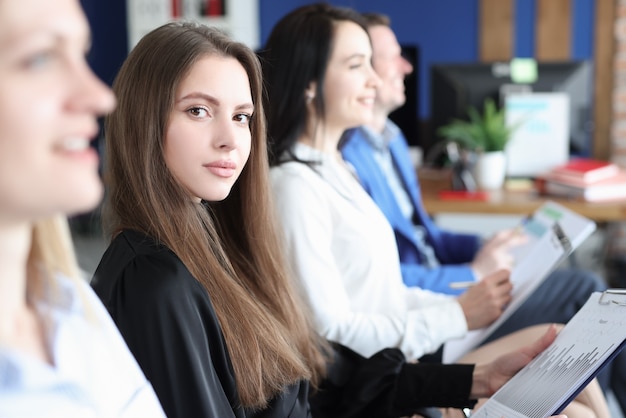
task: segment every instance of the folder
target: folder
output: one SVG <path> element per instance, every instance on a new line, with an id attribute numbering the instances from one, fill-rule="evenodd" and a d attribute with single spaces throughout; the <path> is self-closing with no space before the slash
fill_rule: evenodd
<path id="1" fill-rule="evenodd" d="M 544 418 L 560 413 L 584 388 L 626 345 L 626 289 L 610 289 L 604 292 L 594 292 L 585 304 L 560 332 L 552 344 L 522 369 L 477 410 L 472 414 L 473 418 L 503 417 L 514 418 Z"/>
<path id="2" fill-rule="evenodd" d="M 463 338 L 449 341 L 444 344 L 443 363 L 452 363 L 478 346 L 522 305 L 552 271 L 556 268 L 587 238 L 596 230 L 595 222 L 572 211 L 553 201 L 547 201 L 533 213 L 523 220 L 518 227 L 528 236 L 526 244 L 510 249 L 515 261 L 510 278 L 513 285 L 512 299 L 499 318 L 487 327 L 481 329 L 469 331 Z"/>

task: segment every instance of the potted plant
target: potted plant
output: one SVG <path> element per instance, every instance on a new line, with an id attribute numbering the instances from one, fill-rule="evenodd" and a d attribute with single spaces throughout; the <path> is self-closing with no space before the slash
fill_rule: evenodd
<path id="1" fill-rule="evenodd" d="M 505 148 L 515 128 L 506 125 L 504 109 L 498 109 L 493 99 L 486 99 L 482 115 L 474 106 L 468 109 L 469 120 L 454 119 L 449 124 L 439 128 L 438 133 L 449 141 L 457 142 L 463 149 L 475 153 L 475 160 L 472 171 L 479 189 L 500 189 L 505 179 L 506 167 Z"/>

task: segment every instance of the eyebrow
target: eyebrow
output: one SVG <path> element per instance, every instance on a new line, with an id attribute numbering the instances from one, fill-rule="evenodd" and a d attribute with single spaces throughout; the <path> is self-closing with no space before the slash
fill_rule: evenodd
<path id="1" fill-rule="evenodd" d="M 53 47 L 59 47 L 70 43 L 77 39 L 80 34 L 75 37 L 73 33 L 60 33 L 56 31 L 47 31 L 45 32 L 41 32 L 30 36 L 39 38 L 46 37 L 52 40 Z M 24 39 L 25 34 L 28 34 L 28 31 L 15 33 L 9 37 L 4 39 L 0 39 L 0 48 L 3 49 L 14 45 L 19 48 L 24 44 L 28 45 L 32 40 L 28 39 Z M 84 40 L 81 40 L 81 50 L 85 53 L 90 53 L 93 45 L 93 39 L 91 31 L 86 32 Z"/>
<path id="2" fill-rule="evenodd" d="M 345 62 L 349 61 L 355 58 L 361 58 L 365 59 L 367 55 L 368 54 L 362 53 L 357 53 L 350 55 L 344 59 L 344 63 Z"/>
<path id="3" fill-rule="evenodd" d="M 177 102 L 182 102 L 186 100 L 193 99 L 202 99 L 216 106 L 220 106 L 220 100 L 213 96 L 212 95 L 200 92 L 192 92 L 180 98 Z M 254 110 L 254 106 L 253 103 L 245 103 L 235 106 L 235 110 Z"/>

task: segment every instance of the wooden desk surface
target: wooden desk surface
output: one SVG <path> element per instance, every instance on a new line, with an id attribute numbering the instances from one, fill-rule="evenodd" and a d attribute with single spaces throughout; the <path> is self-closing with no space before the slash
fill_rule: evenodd
<path id="1" fill-rule="evenodd" d="M 587 202 L 553 197 L 541 196 L 534 190 L 525 190 L 517 191 L 504 189 L 489 192 L 488 200 L 484 201 L 460 200 L 441 200 L 438 195 L 441 190 L 447 190 L 451 189 L 450 173 L 442 170 L 420 169 L 418 175 L 422 189 L 422 194 L 424 205 L 429 214 L 434 215 L 441 213 L 500 214 L 519 214 L 523 215 L 531 213 L 547 200 L 552 200 L 576 212 L 597 222 L 620 221 L 626 220 L 626 201 L 606 202 Z"/>

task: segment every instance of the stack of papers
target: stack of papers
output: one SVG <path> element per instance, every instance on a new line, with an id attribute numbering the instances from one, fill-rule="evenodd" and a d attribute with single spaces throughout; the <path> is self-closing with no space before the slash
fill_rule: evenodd
<path id="1" fill-rule="evenodd" d="M 478 346 L 484 340 L 515 312 L 553 270 L 586 239 L 596 230 L 596 223 L 552 201 L 548 201 L 527 218 L 523 220 L 519 227 L 529 237 L 526 243 L 511 250 L 515 260 L 515 264 L 510 277 L 513 284 L 512 299 L 500 317 L 488 327 L 468 332 L 464 338 L 456 340 L 449 341 L 444 344 L 443 362 L 448 363 L 456 362 L 459 358 Z"/>

